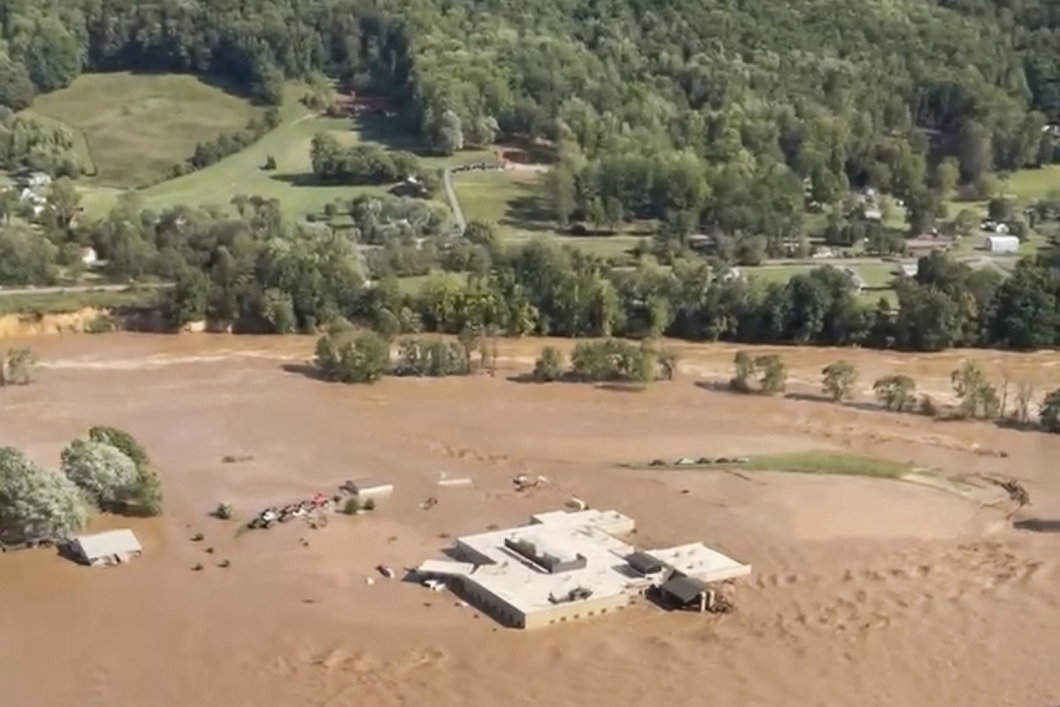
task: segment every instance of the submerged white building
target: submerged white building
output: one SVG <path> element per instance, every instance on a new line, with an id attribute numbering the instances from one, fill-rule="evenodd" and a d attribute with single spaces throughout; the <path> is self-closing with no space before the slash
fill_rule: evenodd
<path id="1" fill-rule="evenodd" d="M 533 628 L 607 614 L 627 606 L 634 597 L 675 578 L 687 578 L 702 586 L 747 575 L 752 568 L 698 542 L 669 549 L 639 551 L 621 538 L 636 529 L 634 520 L 618 512 L 587 509 L 578 512 L 556 511 L 534 515 L 528 525 L 459 538 L 450 552 L 459 562 L 426 561 L 418 570 L 418 574 L 432 578 L 445 577 L 470 600 L 508 626 Z"/>

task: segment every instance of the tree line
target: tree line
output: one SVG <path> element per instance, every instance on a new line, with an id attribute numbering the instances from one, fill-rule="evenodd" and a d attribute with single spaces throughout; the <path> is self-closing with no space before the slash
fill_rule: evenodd
<path id="1" fill-rule="evenodd" d="M 437 175 L 429 173 L 414 154 L 402 151 L 388 151 L 377 145 L 369 144 L 342 145 L 333 133 L 317 133 L 311 141 L 310 158 L 314 175 L 322 181 L 346 184 L 389 184 L 409 178 L 428 181 L 436 186 L 438 180 Z"/>
<path id="2" fill-rule="evenodd" d="M 61 452 L 60 473 L 45 469 L 11 447 L 0 448 L 0 544 L 14 544 L 63 541 L 83 529 L 91 512 L 100 511 L 130 515 L 153 516 L 162 513 L 163 499 L 160 481 L 144 448 L 128 433 L 112 427 L 98 426 L 90 429 L 86 439 L 76 439 Z"/>
<path id="3" fill-rule="evenodd" d="M 991 380 L 977 360 L 968 359 L 950 373 L 956 403 L 948 413 L 931 395 L 918 393 L 916 381 L 905 374 L 889 374 L 874 380 L 871 390 L 878 403 L 887 411 L 915 413 L 932 417 L 947 415 L 965 419 L 992 420 L 1028 427 L 1037 427 L 1049 432 L 1060 434 L 1060 388 L 1047 393 L 1035 407 L 1036 390 L 1028 381 L 1015 381 L 1006 376 L 1000 384 Z M 735 392 L 772 395 L 785 392 L 788 371 L 780 355 L 768 354 L 753 357 L 745 351 L 737 351 L 733 361 L 734 375 L 729 381 L 729 389 Z M 821 392 L 834 402 L 839 403 L 856 398 L 859 373 L 855 365 L 845 360 L 837 360 L 821 369 Z"/>

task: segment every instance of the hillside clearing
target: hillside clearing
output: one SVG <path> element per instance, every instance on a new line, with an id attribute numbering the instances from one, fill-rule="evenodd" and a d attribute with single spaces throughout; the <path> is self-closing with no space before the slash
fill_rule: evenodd
<path id="1" fill-rule="evenodd" d="M 106 186 L 130 188 L 164 178 L 175 163 L 182 162 L 190 156 L 199 142 L 213 139 L 222 134 L 241 130 L 258 110 L 242 99 L 189 75 L 149 75 L 125 73 L 83 74 L 67 88 L 38 97 L 26 115 L 62 123 L 78 136 L 78 146 L 94 182 Z"/>

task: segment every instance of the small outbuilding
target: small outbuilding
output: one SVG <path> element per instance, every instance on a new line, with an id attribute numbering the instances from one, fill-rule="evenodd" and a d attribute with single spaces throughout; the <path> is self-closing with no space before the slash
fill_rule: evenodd
<path id="1" fill-rule="evenodd" d="M 712 608 L 715 596 L 713 591 L 704 583 L 693 578 L 676 574 L 658 587 L 660 598 L 664 604 L 672 608 L 693 608 L 700 611 L 706 611 Z"/>
<path id="2" fill-rule="evenodd" d="M 346 491 L 355 495 L 359 498 L 379 498 L 388 496 L 392 494 L 394 490 L 393 484 L 376 478 L 361 478 L 346 481 L 342 488 Z"/>
<path id="3" fill-rule="evenodd" d="M 1015 253 L 1018 251 L 1020 244 L 1019 238 L 1011 235 L 990 235 L 986 240 L 989 251 L 995 253 Z"/>
<path id="4" fill-rule="evenodd" d="M 69 545 L 70 552 L 77 561 L 93 566 L 122 564 L 142 554 L 142 547 L 133 532 L 128 529 L 120 529 L 89 535 L 84 535 L 73 538 Z"/>

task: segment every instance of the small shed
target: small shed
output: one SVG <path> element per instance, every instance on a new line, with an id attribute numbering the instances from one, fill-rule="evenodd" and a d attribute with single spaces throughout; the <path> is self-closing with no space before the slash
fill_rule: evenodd
<path id="1" fill-rule="evenodd" d="M 713 609 L 716 594 L 704 583 L 693 578 L 676 574 L 658 587 L 657 590 L 663 603 L 668 606 L 674 608 L 686 609 L 693 608 L 701 612 Z"/>
<path id="2" fill-rule="evenodd" d="M 89 535 L 76 536 L 70 543 L 70 550 L 76 560 L 92 566 L 122 564 L 142 554 L 142 547 L 133 532 L 128 529 L 120 529 Z"/>
<path id="3" fill-rule="evenodd" d="M 388 496 L 392 494 L 394 490 L 393 484 L 377 478 L 361 478 L 346 481 L 342 488 L 360 498 L 379 498 Z"/>
<path id="4" fill-rule="evenodd" d="M 1018 251 L 1020 242 L 1018 237 L 1010 235 L 990 235 L 986 240 L 989 251 L 995 253 L 1014 253 Z"/>

